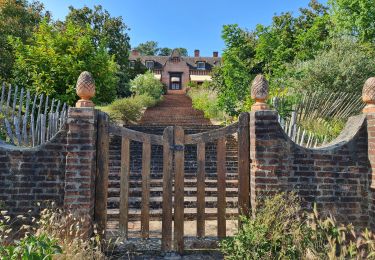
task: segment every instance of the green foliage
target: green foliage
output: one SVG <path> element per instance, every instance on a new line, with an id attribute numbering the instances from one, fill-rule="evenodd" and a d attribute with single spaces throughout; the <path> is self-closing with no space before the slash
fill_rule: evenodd
<path id="1" fill-rule="evenodd" d="M 154 41 L 146 41 L 145 43 L 141 43 L 134 49 L 136 50 L 142 55 L 149 56 L 153 56 L 157 55 L 157 54 L 159 50 L 158 43 Z"/>
<path id="2" fill-rule="evenodd" d="M 218 103 L 217 91 L 211 89 L 204 84 L 203 86 L 197 86 L 191 85 L 191 89 L 187 93 L 192 100 L 193 107 L 198 110 L 203 111 L 206 118 L 213 119 L 217 121 L 226 121 L 226 115 L 220 107 Z"/>
<path id="3" fill-rule="evenodd" d="M 163 93 L 163 85 L 159 80 L 155 78 L 152 72 L 148 71 L 144 74 L 141 74 L 135 77 L 134 79 L 130 81 L 131 91 L 137 95 L 144 95 L 144 94 L 148 95 L 157 100 L 160 99 L 160 98 Z"/>
<path id="4" fill-rule="evenodd" d="M 249 86 L 257 71 L 257 64 L 254 64 L 255 48 L 255 38 L 249 33 L 243 30 L 236 25 L 227 25 L 223 27 L 222 36 L 226 46 L 223 56 L 224 61 L 221 67 L 215 68 L 213 75 L 213 87 L 218 90 L 219 105 L 231 116 L 238 115 L 241 111 L 243 103 L 249 92 Z"/>
<path id="5" fill-rule="evenodd" d="M 53 255 L 61 254 L 63 249 L 58 245 L 58 241 L 49 237 L 49 236 L 45 234 L 39 235 L 31 235 L 27 236 L 14 244 L 15 245 L 0 246 L 0 253 L 1 259 L 8 260 L 14 259 L 47 260 L 52 260 Z"/>
<path id="6" fill-rule="evenodd" d="M 160 48 L 158 52 L 158 56 L 170 56 L 172 53 L 173 49 L 166 47 L 162 48 Z M 186 48 L 175 48 L 180 52 L 181 56 L 188 56 L 188 52 Z"/>
<path id="7" fill-rule="evenodd" d="M 255 216 L 248 218 L 241 216 L 242 226 L 234 237 L 223 240 L 220 244 L 221 250 L 225 255 L 226 259 L 342 259 L 374 259 L 375 255 L 375 238 L 374 234 L 366 229 L 362 233 L 355 232 L 353 225 L 348 225 L 338 224 L 334 217 L 330 216 L 326 217 L 321 217 L 318 213 L 316 205 L 311 213 L 301 211 L 300 202 L 296 194 L 292 193 L 280 193 L 266 199 L 259 204 Z"/>
<path id="8" fill-rule="evenodd" d="M 303 90 L 317 91 L 315 90 L 335 92 L 361 93 L 362 88 L 364 83 L 367 79 L 375 74 L 375 55 L 372 54 L 358 42 L 354 38 L 336 38 L 330 42 L 331 48 L 322 51 L 317 54 L 313 60 L 303 61 L 298 61 L 288 67 L 283 84 L 288 86 L 297 92 Z"/>
<path id="9" fill-rule="evenodd" d="M 313 0 L 312 0 L 307 8 L 300 9 L 301 13 L 299 17 L 293 17 L 289 11 L 280 15 L 275 15 L 270 26 L 257 25 L 256 29 L 250 32 L 241 28 L 237 25 L 224 25 L 222 35 L 226 47 L 223 53 L 223 63 L 221 67 L 216 69 L 213 76 L 213 85 L 218 89 L 219 103 L 222 108 L 231 116 L 236 116 L 241 112 L 249 108 L 252 102 L 249 99 L 249 88 L 252 81 L 256 74 L 263 73 L 269 79 L 272 93 L 283 91 L 277 79 L 282 78 L 285 72 L 288 63 L 292 62 L 298 58 L 303 60 L 311 58 L 320 50 L 325 46 L 325 41 L 329 35 L 330 20 L 327 12 L 327 8 Z"/>
<path id="10" fill-rule="evenodd" d="M 33 2 L 29 3 L 25 0 L 0 0 L 0 72 L 0 81 L 11 79 L 14 62 L 15 57 L 11 47 L 7 41 L 8 37 L 19 37 L 24 44 L 32 35 L 33 30 L 44 17 L 48 17 L 48 13 L 44 14 L 44 8 L 42 4 L 38 2 Z"/>
<path id="11" fill-rule="evenodd" d="M 232 238 L 229 238 L 221 242 L 221 249 L 228 259 L 301 259 L 302 253 L 298 245 L 303 248 L 305 244 L 304 238 L 301 235 L 304 227 L 300 225 L 299 219 L 301 215 L 301 210 L 297 196 L 293 194 L 279 194 L 271 199 L 266 199 L 263 205 L 257 209 L 256 216 L 248 219 L 242 217 L 243 225 L 237 235 Z"/>
<path id="12" fill-rule="evenodd" d="M 125 124 L 133 123 L 139 120 L 141 117 L 145 108 L 155 106 L 159 100 L 155 99 L 149 95 L 143 94 L 145 95 L 137 95 L 130 97 L 126 98 L 118 99 L 114 101 L 109 105 L 105 107 L 99 107 L 97 108 L 109 114 L 110 118 L 115 121 L 120 121 Z"/>
<path id="13" fill-rule="evenodd" d="M 142 43 L 138 45 L 135 49 L 136 50 L 142 55 L 147 56 L 157 56 L 155 55 L 162 56 L 168 56 L 172 54 L 173 49 L 166 47 L 161 47 L 163 48 L 158 47 L 158 42 L 152 41 L 147 41 L 144 43 Z M 181 48 L 175 48 L 180 52 L 181 56 L 188 56 L 188 52 L 186 48 L 185 48 L 179 47 Z"/>
<path id="14" fill-rule="evenodd" d="M 63 30 L 44 20 L 35 31 L 26 45 L 18 38 L 11 38 L 10 41 L 14 49 L 16 57 L 13 73 L 15 83 L 21 86 L 25 86 L 35 93 L 45 93 L 66 102 L 71 105 L 78 99 L 75 93 L 75 84 L 78 77 L 82 71 L 86 70 L 91 72 L 96 82 L 96 95 L 93 101 L 99 104 L 102 103 L 111 102 L 116 96 L 116 88 L 118 81 L 117 74 L 118 68 L 113 56 L 110 55 L 104 46 L 95 47 L 92 40 L 92 29 L 88 27 L 75 26 L 72 22 L 68 22 Z"/>
<path id="15" fill-rule="evenodd" d="M 348 34 L 357 37 L 362 42 L 375 43 L 375 4 L 374 0 L 329 0 L 328 2 L 330 5 L 333 13 L 332 18 L 335 24 L 334 28 L 336 33 L 341 34 Z"/>
<path id="16" fill-rule="evenodd" d="M 92 41 L 96 49 L 103 47 L 107 50 L 109 54 L 114 56 L 114 61 L 118 64 L 119 68 L 117 72 L 117 76 L 119 79 L 117 86 L 117 95 L 121 96 L 130 95 L 128 84 L 129 80 L 135 77 L 130 73 L 128 60 L 130 45 L 129 43 L 130 39 L 127 33 L 128 29 L 127 25 L 123 21 L 122 17 L 111 17 L 108 11 L 104 10 L 101 5 L 96 5 L 93 9 L 86 7 L 80 9 L 76 9 L 70 5 L 69 12 L 64 23 L 64 25 L 70 22 L 77 26 L 84 28 L 89 25 L 92 30 Z"/>

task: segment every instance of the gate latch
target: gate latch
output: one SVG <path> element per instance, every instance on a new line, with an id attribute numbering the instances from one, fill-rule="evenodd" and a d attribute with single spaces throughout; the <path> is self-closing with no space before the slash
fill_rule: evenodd
<path id="1" fill-rule="evenodd" d="M 172 151 L 184 151 L 184 145 L 171 145 L 170 148 Z"/>

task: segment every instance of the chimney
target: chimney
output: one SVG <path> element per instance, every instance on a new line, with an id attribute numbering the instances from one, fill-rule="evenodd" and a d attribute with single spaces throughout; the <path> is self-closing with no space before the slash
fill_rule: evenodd
<path id="1" fill-rule="evenodd" d="M 213 57 L 216 58 L 218 57 L 218 52 L 216 51 L 213 52 Z"/>
<path id="2" fill-rule="evenodd" d="M 132 55 L 135 56 L 139 56 L 139 51 L 135 49 L 134 48 L 131 52 Z"/>
<path id="3" fill-rule="evenodd" d="M 194 49 L 194 57 L 200 57 L 200 52 L 197 48 L 195 51 Z"/>

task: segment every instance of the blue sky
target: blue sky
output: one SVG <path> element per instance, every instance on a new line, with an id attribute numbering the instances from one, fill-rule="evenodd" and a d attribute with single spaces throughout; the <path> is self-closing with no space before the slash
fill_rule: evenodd
<path id="1" fill-rule="evenodd" d="M 100 1 L 96 0 L 42 0 L 47 10 L 51 11 L 55 19 L 63 19 L 68 12 L 68 6 L 72 5 L 77 8 L 85 6 L 85 5 L 90 7 L 99 4 L 110 12 L 112 16 L 122 16 L 124 21 L 130 28 L 129 32 L 132 47 L 136 46 L 140 43 L 150 40 L 158 41 L 160 47 L 183 47 L 187 48 L 190 55 L 193 55 L 194 49 L 200 49 L 202 56 L 211 56 L 213 51 L 222 51 L 224 44 L 221 38 L 221 32 L 223 24 L 231 24 L 236 23 L 243 27 L 250 29 L 255 28 L 256 24 L 270 24 L 273 14 L 287 11 L 291 11 L 296 15 L 300 7 L 307 7 L 309 0 L 234 0 L 230 1 L 222 0 L 111 0 Z"/>

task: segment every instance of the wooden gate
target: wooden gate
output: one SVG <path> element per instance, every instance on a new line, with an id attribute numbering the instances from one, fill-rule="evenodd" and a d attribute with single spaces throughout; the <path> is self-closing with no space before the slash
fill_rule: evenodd
<path id="1" fill-rule="evenodd" d="M 129 210 L 130 156 L 130 141 L 142 142 L 142 164 L 141 175 L 142 187 L 141 210 L 141 237 L 147 239 L 150 235 L 150 210 L 149 206 L 150 198 L 150 183 L 151 145 L 163 145 L 163 168 L 162 213 L 161 219 L 162 223 L 162 233 L 161 250 L 165 252 L 176 251 L 180 253 L 184 252 L 184 157 L 185 145 L 197 145 L 197 187 L 196 200 L 197 204 L 196 225 L 196 233 L 198 238 L 205 238 L 205 144 L 216 142 L 217 160 L 217 238 L 226 238 L 226 136 L 237 133 L 238 141 L 238 170 L 239 176 L 238 199 L 239 213 L 248 214 L 250 209 L 249 148 L 249 113 L 242 113 L 238 122 L 222 128 L 196 134 L 185 134 L 184 129 L 178 126 L 165 128 L 162 136 L 140 132 L 123 127 L 109 125 L 109 133 L 121 137 L 121 154 L 119 224 L 119 228 L 122 234 L 127 238 L 128 234 Z M 96 216 L 100 219 L 106 219 L 104 211 Z M 105 202 L 98 203 L 105 206 Z"/>

